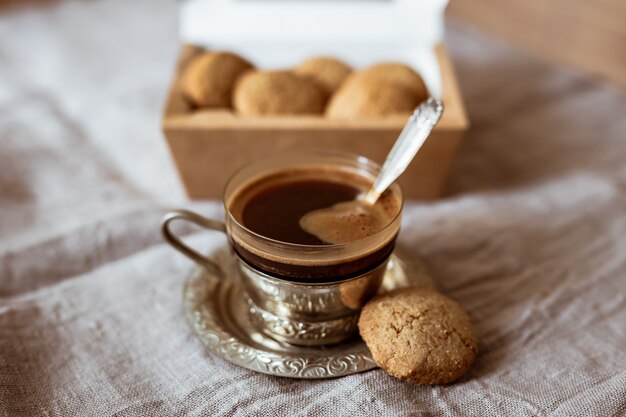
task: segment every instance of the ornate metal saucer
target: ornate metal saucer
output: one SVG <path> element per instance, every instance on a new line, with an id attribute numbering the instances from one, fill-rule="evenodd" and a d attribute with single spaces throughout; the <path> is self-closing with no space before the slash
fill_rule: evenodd
<path id="1" fill-rule="evenodd" d="M 279 342 L 255 330 L 249 322 L 247 308 L 233 257 L 226 248 L 209 255 L 225 270 L 227 278 L 220 278 L 200 267 L 195 268 L 188 278 L 184 288 L 184 306 L 188 322 L 204 344 L 214 353 L 235 364 L 254 371 L 277 376 L 306 379 L 315 379 L 339 377 L 361 372 L 377 367 L 363 341 L 359 338 L 336 345 L 320 347 L 299 347 Z M 417 284 L 433 286 L 433 282 L 420 261 L 407 262 L 394 254 L 389 263 L 383 282 L 381 291 L 388 291 L 394 288 Z"/>

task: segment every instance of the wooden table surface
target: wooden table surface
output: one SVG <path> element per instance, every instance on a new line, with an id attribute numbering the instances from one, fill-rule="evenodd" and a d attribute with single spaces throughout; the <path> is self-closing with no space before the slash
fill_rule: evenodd
<path id="1" fill-rule="evenodd" d="M 448 16 L 486 31 L 496 37 L 506 39 L 533 52 L 547 60 L 573 66 L 612 80 L 626 89 L 626 0 L 597 0 L 593 1 L 579 0 L 451 0 L 448 10 Z"/>

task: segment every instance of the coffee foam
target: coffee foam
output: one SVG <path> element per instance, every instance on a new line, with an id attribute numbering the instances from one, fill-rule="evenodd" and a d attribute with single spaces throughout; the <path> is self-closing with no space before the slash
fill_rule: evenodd
<path id="1" fill-rule="evenodd" d="M 263 191 L 278 185 L 310 179 L 323 180 L 348 184 L 358 189 L 365 194 L 373 184 L 375 177 L 366 172 L 361 172 L 354 168 L 325 165 L 308 165 L 300 167 L 273 173 L 266 173 L 253 178 L 238 187 L 227 200 L 228 210 L 237 222 L 242 223 L 241 218 L 244 208 L 250 200 Z M 355 260 L 381 249 L 394 238 L 399 228 L 399 223 L 394 228 L 379 239 L 375 239 L 360 251 L 355 251 L 340 257 L 334 257 L 324 260 L 299 259 L 296 257 L 275 255 L 266 251 L 257 249 L 257 244 L 249 242 L 249 238 L 244 238 L 236 233 L 231 234 L 231 238 L 239 245 L 251 253 L 275 262 L 297 265 L 331 265 Z M 369 225 L 372 227 L 363 226 L 367 229 L 359 233 L 361 237 L 354 239 L 347 239 L 344 243 L 364 238 L 369 238 L 393 222 L 401 210 L 402 202 L 400 195 L 387 190 L 379 199 L 374 207 L 378 212 L 382 211 L 385 215 L 376 215 L 379 220 L 384 218 L 383 226 Z M 328 241 L 319 237 L 323 241 L 332 244 L 340 244 Z M 367 235 L 362 232 L 374 231 Z M 339 204 L 350 204 L 354 202 L 347 202 Z"/>
<path id="2" fill-rule="evenodd" d="M 368 237 L 380 231 L 392 221 L 395 215 L 390 209 L 391 204 L 384 202 L 385 197 L 381 197 L 376 204 L 370 205 L 360 200 L 339 203 L 327 208 L 312 211 L 303 216 L 300 220 L 300 227 L 324 242 L 331 244 L 338 244 L 347 243 Z"/>

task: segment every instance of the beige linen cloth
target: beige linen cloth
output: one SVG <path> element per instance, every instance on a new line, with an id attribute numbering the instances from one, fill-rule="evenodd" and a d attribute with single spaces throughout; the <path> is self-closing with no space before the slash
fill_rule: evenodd
<path id="1" fill-rule="evenodd" d="M 184 205 L 216 218 L 222 215 L 219 203 L 186 203 L 159 130 L 160 113 L 177 51 L 175 1 L 0 2 L 0 415 L 91 416 L 231 415 L 460 416 L 626 416 L 626 97 L 615 88 L 577 73 L 559 70 L 460 27 L 449 27 L 448 42 L 456 63 L 473 126 L 452 173 L 448 196 L 438 202 L 409 204 L 399 242 L 412 256 L 423 257 L 442 290 L 469 311 L 480 336 L 480 355 L 467 377 L 449 386 L 421 386 L 400 382 L 377 370 L 333 380 L 299 381 L 257 374 L 235 366 L 208 352 L 187 326 L 182 311 L 181 286 L 193 264 L 163 243 L 157 227 L 166 208 Z M 205 249 L 225 243 L 209 231 L 189 234 L 191 242 Z"/>

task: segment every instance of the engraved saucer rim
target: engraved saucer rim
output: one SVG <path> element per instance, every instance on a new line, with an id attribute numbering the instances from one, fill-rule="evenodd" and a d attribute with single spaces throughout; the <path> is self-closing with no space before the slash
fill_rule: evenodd
<path id="1" fill-rule="evenodd" d="M 247 318 L 238 317 L 229 322 L 229 316 L 244 308 L 245 301 L 243 295 L 233 295 L 238 286 L 232 253 L 213 254 L 218 263 L 226 264 L 224 269 L 226 277 L 221 278 L 199 266 L 195 267 L 187 277 L 183 289 L 183 298 L 186 320 L 194 332 L 209 351 L 234 364 L 253 371 L 275 376 L 300 379 L 323 379 L 341 377 L 371 370 L 378 367 L 374 361 L 368 348 L 360 338 L 328 347 L 298 347 L 282 344 L 256 332 L 251 327 L 245 328 Z M 407 264 L 394 253 L 391 257 L 385 278 L 392 275 L 403 276 L 405 281 L 396 277 L 391 286 L 406 286 Z M 237 335 L 250 331 L 247 341 Z M 228 303 L 223 297 L 220 302 L 220 296 L 229 297 L 232 303 Z M 240 328 L 233 331 L 234 325 Z M 230 306 L 224 307 L 224 302 Z"/>

